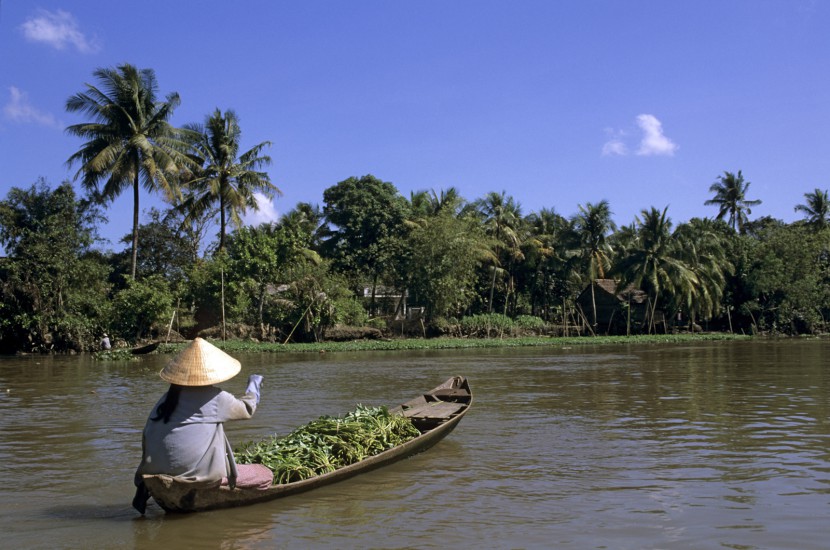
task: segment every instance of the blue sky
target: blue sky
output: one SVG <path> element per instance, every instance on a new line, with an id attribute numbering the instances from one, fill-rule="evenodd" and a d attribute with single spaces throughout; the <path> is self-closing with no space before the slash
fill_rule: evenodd
<path id="1" fill-rule="evenodd" d="M 63 109 L 68 96 L 83 90 L 95 69 L 127 63 L 155 70 L 162 95 L 176 90 L 182 98 L 172 123 L 202 122 L 215 108 L 236 110 L 241 122 L 244 148 L 269 139 L 272 181 L 285 193 L 248 220 L 254 222 L 272 219 L 302 201 L 322 204 L 323 190 L 349 177 L 370 174 L 394 184 L 405 197 L 413 191 L 456 187 L 469 201 L 502 189 L 521 203 L 524 214 L 546 207 L 569 217 L 584 203 L 609 200 L 617 224 L 629 224 L 643 208 L 666 207 L 674 223 L 717 214 L 715 207 L 704 205 L 710 185 L 725 171 L 742 172 L 751 183 L 748 198 L 763 200 L 750 217 L 769 215 L 790 222 L 802 217 L 793 210 L 810 190 L 830 188 L 830 2 L 804 0 L 700 1 L 433 1 L 140 1 L 0 1 L 0 196 L 13 187 L 28 187 L 42 176 L 55 185 L 75 175 L 64 163 L 81 145 L 80 140 L 65 133 L 65 127 L 83 120 Z M 111 223 L 102 232 L 119 249 L 118 239 L 130 231 L 132 202 L 127 193 L 106 211 Z M 141 208 L 160 205 L 158 198 L 142 193 Z"/>

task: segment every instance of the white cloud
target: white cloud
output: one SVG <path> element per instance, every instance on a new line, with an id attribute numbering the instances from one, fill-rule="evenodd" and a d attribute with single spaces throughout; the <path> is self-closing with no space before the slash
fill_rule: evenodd
<path id="1" fill-rule="evenodd" d="M 21 26 L 24 36 L 30 41 L 44 43 L 57 49 L 62 50 L 69 46 L 76 48 L 80 53 L 94 53 L 99 49 L 97 44 L 90 40 L 81 32 L 73 15 L 63 10 L 52 12 L 45 10 L 39 10 L 37 15 L 29 18 Z"/>
<path id="2" fill-rule="evenodd" d="M 605 132 L 609 136 L 609 140 L 603 145 L 602 152 L 602 156 L 624 156 L 628 154 L 628 148 L 624 141 L 625 133 L 621 131 L 616 131 L 611 128 L 606 128 Z"/>
<path id="3" fill-rule="evenodd" d="M 624 142 L 620 140 L 615 138 L 607 142 L 603 145 L 602 152 L 603 156 L 624 156 L 628 154 L 628 149 Z"/>
<path id="4" fill-rule="evenodd" d="M 655 116 L 648 114 L 642 114 L 637 117 L 637 123 L 643 132 L 643 136 L 636 154 L 645 156 L 658 155 L 663 155 L 672 156 L 679 147 L 663 134 L 662 123 Z"/>
<path id="5" fill-rule="evenodd" d="M 258 211 L 250 210 L 243 216 L 243 220 L 246 225 L 256 226 L 265 223 L 272 223 L 278 221 L 279 215 L 272 201 L 262 193 L 254 193 L 258 206 Z"/>
<path id="6" fill-rule="evenodd" d="M 652 156 L 659 155 L 672 156 L 677 151 L 678 147 L 673 141 L 664 135 L 662 124 L 653 114 L 641 114 L 636 118 L 636 123 L 642 133 L 642 137 L 635 153 L 641 156 Z M 605 129 L 610 138 L 602 147 L 602 156 L 625 156 L 629 154 L 630 149 L 626 142 L 627 133 L 621 130 Z"/>
<path id="7" fill-rule="evenodd" d="M 3 108 L 3 112 L 6 118 L 12 121 L 20 123 L 33 123 L 45 126 L 57 127 L 59 124 L 51 114 L 40 111 L 30 104 L 25 92 L 13 86 L 9 88 L 10 94 L 10 100 Z"/>

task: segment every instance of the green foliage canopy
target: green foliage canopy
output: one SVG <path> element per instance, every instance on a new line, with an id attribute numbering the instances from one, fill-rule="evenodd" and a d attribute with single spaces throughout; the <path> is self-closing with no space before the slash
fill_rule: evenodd
<path id="1" fill-rule="evenodd" d="M 108 269 L 97 254 L 90 252 L 95 236 L 95 224 L 101 219 L 98 207 L 89 201 L 78 201 L 71 184 L 65 183 L 52 190 L 41 180 L 27 189 L 13 188 L 0 204 L 0 241 L 9 256 L 0 262 L 0 340 L 7 345 L 19 345 L 31 350 L 61 348 L 83 349 L 84 342 L 101 330 L 106 317 L 107 306 L 106 301 Z"/>
<path id="2" fill-rule="evenodd" d="M 359 178 L 349 178 L 324 191 L 324 214 L 331 225 L 331 235 L 326 244 L 325 250 L 333 260 L 336 268 L 350 274 L 356 283 L 362 274 L 371 281 L 374 289 L 384 272 L 384 265 L 389 261 L 402 235 L 407 212 L 407 203 L 392 184 L 378 179 L 370 174 Z"/>

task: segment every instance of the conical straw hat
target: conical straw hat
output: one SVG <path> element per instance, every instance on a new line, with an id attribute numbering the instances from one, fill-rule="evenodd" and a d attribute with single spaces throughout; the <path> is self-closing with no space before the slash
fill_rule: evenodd
<path id="1" fill-rule="evenodd" d="M 214 384 L 228 380 L 240 372 L 241 368 L 240 362 L 205 340 L 201 338 L 195 338 L 192 343 L 175 357 L 159 374 L 162 379 L 173 384 L 185 386 L 204 386 Z"/>

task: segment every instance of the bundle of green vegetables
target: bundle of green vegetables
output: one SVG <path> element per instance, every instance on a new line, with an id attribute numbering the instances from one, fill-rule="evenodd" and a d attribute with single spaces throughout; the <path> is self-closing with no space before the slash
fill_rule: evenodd
<path id="1" fill-rule="evenodd" d="M 387 407 L 371 407 L 357 405 L 356 409 L 341 417 L 323 416 L 295 430 L 287 436 L 279 437 L 275 435 L 260 441 L 247 443 L 234 450 L 237 464 L 262 464 L 274 471 L 274 483 L 280 484 L 298 481 L 336 470 L 387 450 L 412 439 L 421 434 L 410 420 L 402 415 L 389 413 Z"/>

